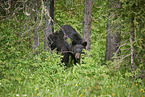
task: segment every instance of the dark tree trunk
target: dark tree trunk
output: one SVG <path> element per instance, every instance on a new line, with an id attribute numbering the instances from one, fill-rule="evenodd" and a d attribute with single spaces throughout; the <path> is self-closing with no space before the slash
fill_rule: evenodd
<path id="1" fill-rule="evenodd" d="M 53 12 L 50 12 L 54 10 L 50 8 L 55 8 L 53 7 L 52 6 L 54 3 L 54 1 L 50 0 L 46 0 L 45 5 L 47 9 L 47 11 L 45 15 L 45 25 L 44 38 L 44 49 L 47 50 L 48 50 L 49 45 L 47 44 L 49 44 L 48 41 L 47 37 L 51 34 L 52 34 L 52 22 L 51 15 L 54 19 Z M 52 5 L 50 4 L 52 3 Z M 52 2 L 51 2 L 51 1 L 52 1 Z M 51 5 L 51 6 L 50 6 L 50 5 Z"/>
<path id="2" fill-rule="evenodd" d="M 120 25 L 119 23 L 115 24 L 114 24 L 110 21 L 113 21 L 113 19 L 117 18 L 117 14 L 113 14 L 115 13 L 112 11 L 108 14 L 107 25 L 107 30 L 106 45 L 106 51 L 105 60 L 107 61 L 111 61 L 109 60 L 113 61 L 113 58 L 111 58 L 115 55 L 113 54 L 118 54 L 120 50 L 119 51 L 120 41 L 120 31 L 119 27 L 120 29 Z M 118 1 L 114 0 L 109 0 L 109 8 L 112 10 L 114 10 L 121 7 L 121 5 Z"/>
<path id="3" fill-rule="evenodd" d="M 52 33 L 54 33 L 54 22 L 53 24 L 54 16 L 54 0 L 50 0 L 50 17 L 52 18 L 51 25 L 52 29 Z"/>
<path id="4" fill-rule="evenodd" d="M 86 49 L 89 50 L 90 50 L 91 40 L 90 35 L 91 37 L 91 18 L 92 14 L 91 16 L 92 12 L 92 0 L 85 0 L 84 9 L 84 15 L 83 28 L 83 37 L 84 39 L 87 43 Z"/>

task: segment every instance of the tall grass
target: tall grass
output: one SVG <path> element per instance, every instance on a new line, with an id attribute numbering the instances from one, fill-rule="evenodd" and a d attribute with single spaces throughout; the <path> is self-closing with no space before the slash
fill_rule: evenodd
<path id="1" fill-rule="evenodd" d="M 112 73 L 110 68 L 106 65 L 102 65 L 100 64 L 100 60 L 94 60 L 89 54 L 83 55 L 82 54 L 83 57 L 80 64 L 75 65 L 69 68 L 67 68 L 61 63 L 60 59 L 61 55 L 54 53 L 50 55 L 48 52 L 43 52 L 39 55 L 37 55 L 33 57 L 26 57 L 15 59 L 14 61 L 8 62 L 9 66 L 8 68 L 3 68 L 2 72 L 3 76 L 0 81 L 0 93 L 1 97 L 9 97 L 7 96 L 14 97 L 18 96 L 23 97 L 23 96 L 32 97 L 38 97 L 36 96 L 45 97 L 98 97 L 109 97 L 126 97 L 124 96 L 131 97 L 144 97 L 145 95 L 145 90 L 144 85 L 140 83 L 142 82 L 134 79 L 130 79 L 126 76 L 120 73 L 120 71 L 115 71 Z"/>
<path id="2" fill-rule="evenodd" d="M 131 78 L 130 72 L 126 71 L 116 70 L 109 65 L 104 65 L 105 61 L 105 54 L 106 30 L 105 32 L 106 26 L 106 18 L 108 14 L 102 16 L 103 11 L 100 11 L 98 9 L 94 9 L 95 13 L 93 18 L 97 20 L 92 21 L 92 32 L 91 36 L 92 40 L 91 51 L 87 53 L 84 49 L 85 54 L 82 55 L 81 64 L 74 65 L 67 69 L 62 62 L 61 64 L 61 55 L 54 52 L 50 56 L 50 53 L 45 51 L 41 48 L 37 48 L 39 53 L 34 56 L 33 52 L 33 48 L 29 41 L 30 36 L 29 33 L 25 33 L 24 37 L 20 37 L 21 31 L 24 33 L 27 29 L 23 27 L 23 22 L 17 23 L 19 28 L 17 30 L 15 23 L 12 18 L 10 21 L 7 20 L 0 24 L 0 48 L 1 46 L 0 53 L 0 97 L 14 97 L 18 96 L 23 97 L 23 96 L 30 97 L 38 97 L 36 96 L 45 97 L 104 97 L 145 97 L 145 86 L 141 79 L 137 78 Z M 75 15 L 70 13 L 61 11 L 63 10 L 57 10 L 55 15 L 56 21 L 60 26 L 67 23 L 71 25 L 81 34 L 82 30 L 83 12 L 77 11 L 80 13 Z M 39 32 L 40 38 L 40 43 L 43 47 L 43 32 Z M 99 16 L 96 15 L 100 15 L 102 19 L 97 19 Z M 62 5 L 58 3 L 57 7 Z M 58 0 L 57 2 L 62 2 Z M 80 10 L 82 9 L 74 8 Z M 104 9 L 104 6 L 101 8 Z M 100 12 L 101 14 L 97 14 Z M 71 14 L 71 18 L 69 18 Z"/>

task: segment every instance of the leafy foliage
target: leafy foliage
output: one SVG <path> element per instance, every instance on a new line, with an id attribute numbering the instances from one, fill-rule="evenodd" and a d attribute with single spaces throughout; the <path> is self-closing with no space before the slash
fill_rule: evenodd
<path id="1" fill-rule="evenodd" d="M 130 71 L 131 65 L 130 67 L 131 62 L 130 55 L 131 49 L 130 51 L 130 46 L 133 45 L 134 49 L 134 63 L 136 67 L 136 70 L 132 73 L 134 73 L 136 77 L 140 77 L 145 78 L 142 76 L 145 76 L 144 73 L 144 62 L 145 64 L 144 55 L 145 51 L 144 50 L 145 45 L 144 47 L 145 42 L 143 38 L 144 38 L 145 34 L 144 36 L 144 19 L 145 17 L 143 13 L 144 13 L 144 1 L 142 0 L 135 1 L 135 0 L 130 1 L 128 0 L 120 0 L 122 7 L 116 10 L 113 11 L 115 11 L 114 15 L 117 14 L 119 15 L 118 18 L 113 20 L 114 23 L 120 23 L 121 27 L 120 29 L 121 31 L 121 41 L 120 48 L 121 52 L 120 56 L 116 58 L 117 61 L 112 64 L 112 65 L 116 67 L 120 67 L 124 74 L 126 71 Z M 134 33 L 134 38 L 133 43 L 130 43 L 130 33 L 133 29 Z M 131 20 L 133 16 L 133 23 L 131 23 Z M 115 30 L 119 29 L 116 26 Z M 131 26 L 134 25 L 133 27 Z"/>
<path id="2" fill-rule="evenodd" d="M 73 66 L 67 69 L 62 62 L 61 64 L 61 55 L 56 53 L 55 50 L 53 53 L 43 50 L 44 45 L 43 41 L 44 37 L 43 34 L 45 21 L 42 13 L 41 4 L 39 1 L 38 14 L 38 22 L 35 21 L 33 16 L 26 14 L 26 12 L 30 13 L 32 10 L 35 15 L 37 12 L 30 8 L 32 2 L 29 0 L 23 4 L 28 6 L 18 11 L 14 9 L 23 3 L 17 2 L 17 6 L 13 6 L 11 10 L 16 12 L 16 14 L 10 17 L 9 14 L 4 14 L 7 18 L 3 17 L 0 21 L 3 21 L 0 25 L 0 48 L 1 46 L 0 53 L 0 96 L 4 97 L 11 96 L 29 96 L 27 97 L 36 96 L 40 96 L 45 97 L 50 96 L 54 97 L 58 96 L 62 97 L 67 96 L 71 97 L 78 96 L 87 96 L 85 97 L 94 96 L 123 96 L 140 97 L 145 95 L 145 90 L 143 81 L 144 80 L 136 76 L 143 74 L 140 70 L 144 70 L 144 42 L 144 28 L 143 23 L 144 18 L 143 13 L 144 11 L 140 2 L 144 2 L 142 0 L 129 2 L 125 0 L 120 0 L 123 4 L 121 9 L 117 11 L 119 11 L 121 20 L 122 28 L 122 44 L 127 43 L 127 45 L 121 47 L 123 56 L 124 52 L 126 54 L 130 53 L 122 50 L 129 47 L 129 42 L 123 42 L 129 38 L 128 32 L 129 16 L 128 11 L 135 13 L 135 22 L 134 20 L 136 30 L 135 39 L 134 43 L 136 60 L 135 63 L 138 68 L 134 72 L 136 75 L 135 79 L 130 77 L 134 75 L 130 72 L 128 64 L 130 63 L 129 58 L 126 58 L 120 62 L 120 68 L 116 69 L 115 65 L 120 61 L 119 57 L 115 62 L 109 62 L 105 66 L 105 56 L 106 34 L 106 30 L 107 16 L 109 11 L 108 6 L 107 0 L 95 0 L 93 1 L 91 38 L 92 44 L 90 53 L 84 50 L 85 54 L 82 54 L 82 58 L 81 63 Z M 59 26 L 66 24 L 72 25 L 77 31 L 79 33 L 82 35 L 82 28 L 84 0 L 55 0 L 55 30 L 57 30 Z M 38 27 L 39 41 L 39 45 L 37 48 L 35 45 L 34 31 L 36 30 L 36 26 Z M 136 4 L 136 9 L 131 10 L 132 5 Z M 7 13 L 8 10 L 3 9 L 2 13 Z M 119 20 L 115 19 L 114 22 Z M 4 5 L 8 7 L 8 4 Z"/>

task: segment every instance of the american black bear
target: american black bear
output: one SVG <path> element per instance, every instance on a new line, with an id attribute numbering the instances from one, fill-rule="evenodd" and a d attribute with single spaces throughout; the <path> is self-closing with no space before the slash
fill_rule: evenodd
<path id="1" fill-rule="evenodd" d="M 59 29 L 61 29 L 65 32 L 66 36 L 67 36 L 71 39 L 72 43 L 71 42 L 70 48 L 73 53 L 72 57 L 72 61 L 73 59 L 75 64 L 78 63 L 81 57 L 82 49 L 84 49 L 86 47 L 87 43 L 85 40 L 84 42 L 80 35 L 76 32 L 76 30 L 69 25 L 64 25 L 60 27 L 62 28 Z"/>
<path id="2" fill-rule="evenodd" d="M 49 35 L 48 37 L 49 45 L 52 51 L 53 50 L 56 48 L 59 53 L 60 51 L 63 56 L 62 61 L 63 62 L 66 64 L 67 64 L 69 60 L 69 55 L 71 55 L 71 52 L 69 52 L 70 50 L 70 45 L 66 42 L 64 38 L 64 34 L 62 30 L 61 29 L 59 30 L 54 33 Z"/>
<path id="3" fill-rule="evenodd" d="M 62 62 L 63 62 L 67 65 L 68 62 L 71 55 L 71 59 L 69 60 L 74 61 L 74 64 L 78 63 L 81 57 L 82 49 L 86 47 L 87 43 L 88 42 L 84 42 L 80 35 L 76 32 L 74 28 L 73 28 L 69 25 L 64 25 L 62 26 L 61 26 L 59 30 L 54 33 L 50 35 L 49 35 L 48 39 L 50 43 L 50 46 L 52 50 L 56 48 L 57 48 L 57 51 L 62 53 L 63 57 Z M 69 45 L 66 40 L 68 38 L 72 39 L 71 40 L 71 44 Z"/>
<path id="4" fill-rule="evenodd" d="M 50 44 L 51 50 L 55 50 L 53 49 L 57 48 L 57 51 L 61 51 L 62 48 L 65 42 L 64 37 L 64 32 L 63 34 L 62 30 L 58 31 L 56 31 L 56 32 L 48 36 L 49 46 Z"/>

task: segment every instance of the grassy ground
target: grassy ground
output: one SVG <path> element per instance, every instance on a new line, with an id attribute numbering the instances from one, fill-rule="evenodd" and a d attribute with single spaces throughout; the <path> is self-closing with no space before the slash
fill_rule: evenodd
<path id="1" fill-rule="evenodd" d="M 29 43 L 29 35 L 26 34 L 26 37 L 21 38 L 16 36 L 21 36 L 19 31 L 17 31 L 9 26 L 9 22 L 4 23 L 0 26 L 2 30 L 2 34 L 0 37 L 1 41 L 0 46 L 1 46 L 0 53 L 0 97 L 14 97 L 18 96 L 23 97 L 23 96 L 30 97 L 38 97 L 36 96 L 45 97 L 102 97 L 145 97 L 145 86 L 141 79 L 129 78 L 131 72 L 112 69 L 109 65 L 104 65 L 105 52 L 106 30 L 105 32 L 106 27 L 103 25 L 106 25 L 106 18 L 99 21 L 97 20 L 98 23 L 92 23 L 92 30 L 91 36 L 92 40 L 91 51 L 86 54 L 82 56 L 81 64 L 74 65 L 69 68 L 64 67 L 60 59 L 61 56 L 55 53 L 50 55 L 49 52 L 45 52 L 42 50 L 35 56 L 33 56 L 33 48 Z M 60 14 L 64 15 L 64 18 L 61 18 L 60 15 L 56 15 L 57 22 L 64 24 L 68 23 L 74 27 L 78 32 L 82 32 L 82 25 L 79 20 L 75 20 L 76 17 L 72 18 L 65 18 L 66 15 L 61 13 L 63 11 L 60 11 Z M 43 33 L 38 33 L 42 34 L 40 40 L 40 44 L 44 43 L 43 42 L 43 37 L 42 39 Z M 21 30 L 24 34 L 25 29 Z M 12 23 L 16 23 L 13 20 Z"/>
<path id="2" fill-rule="evenodd" d="M 141 81 L 136 80 L 127 78 L 126 76 L 122 74 L 118 71 L 111 72 L 107 65 L 101 65 L 97 60 L 93 60 L 93 58 L 88 56 L 86 56 L 82 59 L 81 63 L 83 64 L 79 65 L 75 65 L 69 68 L 64 67 L 60 62 L 60 56 L 56 54 L 55 53 L 50 56 L 48 52 L 43 52 L 42 55 L 38 55 L 33 58 L 25 57 L 26 58 L 17 59 L 12 62 L 7 64 L 9 68 L 10 69 L 2 68 L 6 70 L 1 72 L 4 74 L 0 81 L 0 93 L 1 97 L 9 97 L 7 96 L 13 97 L 17 96 L 24 97 L 22 96 L 33 97 L 38 97 L 36 96 L 45 97 L 98 97 L 131 97 L 145 97 L 145 88 L 143 84 L 141 84 Z"/>

